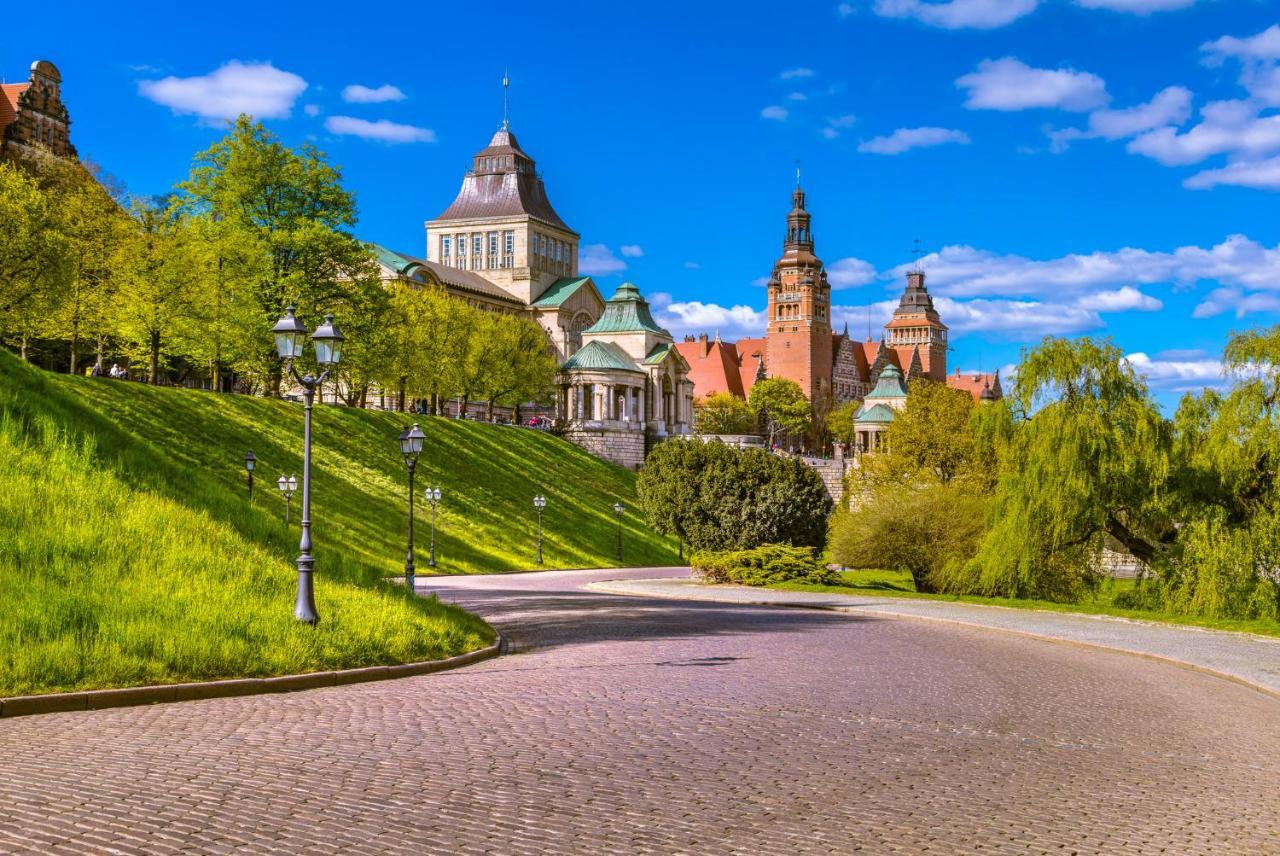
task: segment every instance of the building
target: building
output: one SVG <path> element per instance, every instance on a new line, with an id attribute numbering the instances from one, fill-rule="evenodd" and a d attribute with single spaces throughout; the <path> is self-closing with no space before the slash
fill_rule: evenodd
<path id="1" fill-rule="evenodd" d="M 689 379 L 689 366 L 675 347 L 671 334 L 654 320 L 648 305 L 636 286 L 626 281 L 608 301 L 600 320 L 582 332 L 582 345 L 560 367 L 557 415 L 567 426 L 567 438 L 598 456 L 634 469 L 643 462 L 648 446 L 669 437 L 691 433 L 694 385 Z"/>
<path id="2" fill-rule="evenodd" d="M 44 148 L 60 157 L 76 157 L 76 152 L 70 141 L 70 120 L 68 112 L 61 99 L 61 75 L 55 65 L 45 59 L 31 64 L 29 80 L 24 83 L 0 84 L 0 153 L 10 157 L 28 153 L 37 148 Z"/>
<path id="3" fill-rule="evenodd" d="M 876 390 L 888 366 L 896 370 L 898 387 L 922 377 L 967 390 L 979 401 L 985 391 L 995 398 L 1002 397 L 998 374 L 947 375 L 948 329 L 935 308 L 921 269 L 909 272 L 901 298 L 880 339 L 859 341 L 849 335 L 847 325 L 837 334 L 831 326 L 830 289 L 822 261 L 816 256 L 812 225 L 803 188 L 794 189 L 781 256 L 775 264 L 768 285 L 766 336 L 726 342 L 703 335 L 688 338 L 676 346 L 689 365 L 697 399 L 719 392 L 747 398 L 755 381 L 769 376 L 793 379 L 815 404 L 835 405 L 864 399 Z"/>

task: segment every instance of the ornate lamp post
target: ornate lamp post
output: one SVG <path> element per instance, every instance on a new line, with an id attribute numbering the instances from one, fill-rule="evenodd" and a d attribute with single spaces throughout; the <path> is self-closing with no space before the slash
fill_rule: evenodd
<path id="1" fill-rule="evenodd" d="M 617 562 L 622 563 L 622 518 L 625 511 L 625 507 L 621 502 L 617 502 L 613 505 L 613 509 L 617 518 Z"/>
<path id="2" fill-rule="evenodd" d="M 298 577 L 298 588 L 294 614 L 299 621 L 313 625 L 320 620 L 314 603 L 313 574 L 314 562 L 310 530 L 310 492 L 312 411 L 316 391 L 328 376 L 330 369 L 339 363 L 344 337 L 333 322 L 332 315 L 326 315 L 324 323 L 311 334 L 316 360 L 322 371 L 318 377 L 311 374 L 299 375 L 293 361 L 303 356 L 308 330 L 295 316 L 295 307 L 290 305 L 272 330 L 280 359 L 285 361 L 290 375 L 303 387 L 305 409 L 304 448 L 300 553 L 297 561 Z"/>
<path id="3" fill-rule="evenodd" d="M 407 589 L 412 593 L 415 585 L 414 576 L 415 571 L 413 529 L 414 518 L 413 509 L 414 490 L 413 485 L 417 459 L 422 450 L 425 435 L 415 422 L 411 427 L 404 430 L 399 437 L 400 450 L 404 457 L 408 473 L 409 492 L 408 529 L 408 544 L 405 569 L 405 581 Z"/>
<path id="4" fill-rule="evenodd" d="M 252 502 L 253 490 L 253 475 L 256 464 L 256 455 L 250 450 L 245 453 L 244 462 L 248 477 L 248 491 L 249 501 Z"/>
<path id="5" fill-rule="evenodd" d="M 295 475 L 287 478 L 282 474 L 277 481 L 277 485 L 286 503 L 286 512 L 285 521 L 287 525 L 290 521 L 290 515 L 291 499 L 297 488 L 298 483 Z"/>
<path id="6" fill-rule="evenodd" d="M 432 568 L 436 568 L 435 551 L 435 530 L 436 508 L 441 499 L 441 491 L 438 487 L 434 488 L 428 487 L 425 492 L 426 498 L 431 508 L 431 532 L 430 553 L 428 566 Z"/>
<path id="7" fill-rule="evenodd" d="M 542 544 L 542 514 L 546 504 L 546 498 L 542 495 L 535 495 L 533 502 L 537 515 L 537 564 L 543 565 Z"/>

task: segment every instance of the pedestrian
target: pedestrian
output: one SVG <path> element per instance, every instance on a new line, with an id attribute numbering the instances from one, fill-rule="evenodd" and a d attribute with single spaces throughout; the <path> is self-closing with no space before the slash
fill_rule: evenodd
<path id="1" fill-rule="evenodd" d="M 90 377 L 101 377 L 103 373 L 102 365 L 101 362 L 95 362 L 90 372 Z"/>

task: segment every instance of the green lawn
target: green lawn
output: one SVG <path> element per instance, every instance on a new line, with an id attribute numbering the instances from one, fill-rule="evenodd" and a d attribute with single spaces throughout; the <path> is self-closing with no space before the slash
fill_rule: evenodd
<path id="1" fill-rule="evenodd" d="M 295 497 L 293 525 L 286 528 L 274 481 L 282 473 L 301 473 L 302 407 L 294 403 L 49 374 L 0 352 L 0 567 L 0 695 L 239 676 L 259 676 L 449 656 L 487 644 L 494 634 L 481 620 L 431 599 L 413 598 L 385 579 L 403 573 L 407 485 L 396 438 L 409 416 L 324 406 L 315 410 L 313 458 L 313 530 L 319 627 L 303 627 L 292 620 L 300 495 Z M 508 571 L 534 567 L 535 535 L 532 495 L 546 494 L 544 567 L 589 567 L 615 564 L 614 501 L 626 502 L 624 558 L 627 564 L 674 564 L 676 545 L 648 531 L 635 511 L 634 476 L 545 433 L 426 417 L 419 420 L 427 435 L 416 485 L 439 485 L 444 495 L 438 514 L 437 555 L 440 573 Z M 258 457 L 258 481 L 252 506 L 246 497 L 243 455 L 248 448 Z M 429 517 L 418 503 L 418 567 L 425 572 Z"/>
<path id="2" fill-rule="evenodd" d="M 916 592 L 912 576 L 906 572 L 878 570 L 842 571 L 843 584 L 837 585 L 817 585 L 798 583 L 780 583 L 769 587 L 783 590 L 828 592 L 861 595 L 928 599 L 1027 609 L 1114 616 L 1141 620 L 1156 621 L 1274 636 L 1280 636 L 1280 622 L 1263 620 L 1218 619 L 1177 615 L 1160 611 L 1131 609 L 1114 606 L 1113 601 L 1118 593 L 1133 589 L 1135 580 L 1119 579 L 1105 581 L 1093 599 L 1079 603 L 1068 604 L 1045 601 L 956 595 L 924 594 Z"/>

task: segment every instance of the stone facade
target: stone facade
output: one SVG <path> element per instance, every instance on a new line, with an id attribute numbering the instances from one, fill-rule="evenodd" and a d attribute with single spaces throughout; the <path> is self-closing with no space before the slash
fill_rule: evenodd
<path id="1" fill-rule="evenodd" d="M 76 151 L 70 140 L 69 130 L 71 122 L 67 109 L 61 99 L 61 76 L 56 66 L 44 59 L 31 64 L 29 82 L 0 85 L 0 152 L 10 157 L 26 154 L 37 148 L 46 149 L 58 157 L 76 157 Z"/>
<path id="2" fill-rule="evenodd" d="M 632 470 L 638 470 L 646 457 L 646 440 L 643 431 L 635 431 L 628 428 L 613 428 L 601 426 L 577 426 L 565 432 L 564 437 L 571 442 L 596 456 Z"/>

